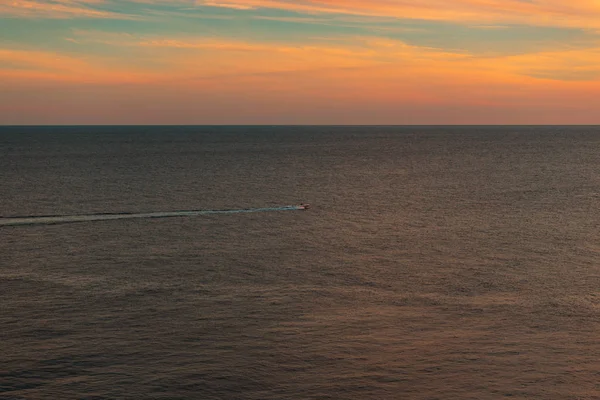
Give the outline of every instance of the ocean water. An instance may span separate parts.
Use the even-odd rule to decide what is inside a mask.
[[[0,139],[0,221],[15,217],[141,214],[141,218],[45,222],[29,225],[0,225],[0,399],[500,399],[600,399],[600,127],[2,127]],[[183,210],[206,212],[149,219],[143,213],[174,213]],[[309,201],[311,210],[284,208]],[[251,209],[259,212],[212,212]]]

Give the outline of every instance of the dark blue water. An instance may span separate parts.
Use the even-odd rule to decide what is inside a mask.
[[[14,217],[165,213],[181,211],[263,209],[259,212],[204,214],[19,226],[0,225],[0,399],[499,399],[600,399],[600,127],[5,127],[0,129],[0,214],[3,220]],[[277,209],[310,201],[309,211]]]

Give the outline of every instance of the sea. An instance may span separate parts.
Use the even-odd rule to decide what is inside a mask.
[[[261,400],[284,399],[600,399],[600,127],[528,126],[92,126],[48,127],[0,127],[0,399],[152,399]],[[300,203],[311,203],[308,211],[297,208]]]

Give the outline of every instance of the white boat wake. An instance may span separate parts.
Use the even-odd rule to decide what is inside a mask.
[[[284,206],[280,207],[255,208],[243,209],[219,210],[197,210],[181,211],[159,212],[135,213],[105,213],[93,214],[71,215],[45,216],[36,216],[16,217],[0,218],[0,227],[5,226],[40,225],[45,225],[69,223],[131,219],[167,218],[172,217],[183,217],[222,214],[248,213],[303,210],[304,206]]]

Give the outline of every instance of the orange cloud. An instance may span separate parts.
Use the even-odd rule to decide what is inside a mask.
[[[600,29],[600,3],[596,0],[572,0],[568,2],[561,0],[530,1],[516,0],[417,0],[411,1],[395,0],[241,0],[128,0],[132,3],[170,5],[192,5],[228,8],[242,10],[265,8],[285,10],[313,14],[341,14],[409,19],[419,19],[477,24],[513,23],[552,26],[564,26],[588,29]],[[0,0],[0,15],[19,17],[65,18],[79,17],[92,18],[140,18],[135,16],[122,13],[103,10],[97,6],[109,5],[114,9],[118,9],[120,2],[115,0]],[[139,9],[140,15],[151,11]]]
[[[73,40],[82,44],[95,43],[129,47],[132,54],[143,52],[146,58],[158,60],[163,67],[182,75],[204,76],[267,73],[309,70],[353,68],[387,65],[395,65],[402,70],[414,64],[419,68],[447,71],[450,66],[467,71],[494,70],[503,75],[515,75],[562,80],[572,80],[593,81],[600,77],[596,75],[600,70],[600,42],[594,47],[584,49],[547,51],[511,56],[482,56],[409,45],[401,41],[376,37],[349,37],[329,38],[328,42],[319,41],[295,46],[288,43],[260,42],[200,37],[164,37],[152,35],[137,35],[78,30],[73,32]]]
[[[465,53],[451,53],[436,49],[408,45],[400,41],[371,37],[353,37],[327,44],[292,46],[288,44],[185,37],[162,37],[75,30],[74,37],[83,47],[95,42],[125,47],[131,58],[112,59],[107,57],[62,54],[53,52],[0,49],[0,84],[12,88],[60,86],[60,93],[65,87],[81,96],[75,88],[86,88],[91,104],[97,101],[92,94],[101,92],[107,107],[111,97],[128,98],[159,115],[161,110],[175,118],[166,122],[192,123],[191,117],[200,118],[196,123],[219,123],[215,118],[233,108],[250,119],[270,111],[284,115],[309,111],[326,119],[326,111],[350,113],[346,123],[364,123],[360,115],[380,116],[380,123],[426,123],[427,109],[445,110],[445,123],[467,123],[466,111],[455,116],[446,110],[464,109],[477,110],[482,114],[471,115],[471,122],[525,123],[535,116],[546,121],[569,121],[566,114],[600,115],[600,106],[596,100],[600,92],[600,79],[592,74],[600,69],[600,46],[591,49],[547,52],[504,57],[478,57]],[[152,62],[132,64],[131,59],[148,58]],[[499,119],[507,113],[522,119]],[[72,101],[64,94],[65,105]]]
[[[542,25],[569,26],[583,28],[600,28],[600,3],[593,0],[574,0],[567,2],[560,0],[547,0],[543,2],[531,2],[516,0],[417,0],[408,2],[399,0],[318,0],[304,1],[260,0],[210,1],[196,0],[198,5],[227,7],[270,8],[312,13],[341,13],[359,15],[403,18],[476,23],[516,23]]]
[[[218,7],[228,8],[241,10],[245,10],[254,9],[254,7],[249,5],[240,4],[236,3],[227,2],[207,1],[209,0],[205,1],[204,1],[203,5],[207,6]]]
[[[23,18],[49,18],[58,19],[78,17],[83,18],[100,18],[123,19],[133,17],[122,14],[99,10],[93,7],[99,5],[104,4],[105,0],[5,0],[0,0],[0,15]]]
[[[53,52],[24,50],[0,49],[0,81],[12,83],[19,82],[28,84],[33,81],[39,82],[62,83],[96,83],[147,82],[157,76],[149,71],[136,70],[126,66],[111,65],[109,61],[96,58],[77,57]]]
[[[285,43],[261,42],[199,37],[164,37],[153,35],[135,35],[123,33],[75,30],[70,40],[83,46],[80,54],[86,54],[87,44],[98,43],[113,46],[126,47],[128,56],[115,59],[100,56],[82,55],[75,56],[44,51],[35,51],[0,49],[0,59],[5,65],[2,69],[3,73],[22,74],[35,73],[52,74],[56,79],[86,81],[98,81],[123,80],[139,82],[156,81],[175,78],[179,80],[225,76],[280,73],[306,71],[339,70],[353,68],[391,67],[402,73],[408,71],[428,71],[432,76],[447,75],[456,71],[473,76],[483,72],[496,74],[499,83],[510,77],[524,77],[534,79],[593,82],[600,79],[600,44],[589,49],[550,51],[511,56],[479,57],[466,53],[455,53],[433,48],[412,46],[400,41],[375,37],[346,37],[326,43],[318,42],[295,46]],[[143,65],[139,60],[145,60]]]

